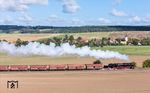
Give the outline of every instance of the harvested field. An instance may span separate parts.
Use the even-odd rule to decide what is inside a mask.
[[[22,40],[32,41],[33,40],[37,40],[41,39],[48,38],[56,36],[68,35],[72,35],[76,38],[79,37],[83,37],[85,39],[98,38],[107,37],[111,37],[112,39],[119,38],[123,38],[127,35],[130,39],[130,37],[137,38],[145,38],[150,37],[150,32],[148,31],[123,31],[119,32],[115,31],[116,32],[94,32],[78,33],[70,33],[54,34],[43,34],[45,33],[41,34],[0,34],[0,40],[3,40],[4,39],[10,42],[15,42],[19,37]]]
[[[41,34],[0,34],[0,40],[3,40],[4,39],[10,42],[14,42],[19,38],[22,40],[26,41],[30,41],[42,39],[49,38],[56,36],[72,35],[76,38],[81,37],[83,37],[85,39],[97,38],[108,37],[110,33],[111,32],[88,32],[86,33],[71,33],[57,34],[43,34],[45,33]]]
[[[93,71],[89,72],[85,71],[81,72],[43,72],[23,72],[25,73],[19,72],[14,72],[10,73],[8,72],[4,73],[0,73],[0,92],[3,93],[51,93],[49,92],[54,93],[150,93],[150,87],[149,89],[150,83],[149,79],[150,77],[150,70],[131,70],[127,71]],[[8,80],[18,80],[19,82],[19,88],[17,89],[7,89],[7,85],[6,85]]]
[[[112,31],[110,32],[94,32],[80,33],[70,33],[67,35],[72,35],[76,38],[79,37],[83,37],[85,39],[98,38],[107,37],[111,37],[113,39],[120,38],[124,38],[126,35],[130,38],[139,38],[137,39],[146,38],[150,38],[150,31]]]
[[[110,33],[111,32],[89,32],[85,33],[69,33],[66,35],[72,35],[76,38],[81,37],[85,39],[99,38],[105,37],[109,37]]]
[[[120,31],[116,32],[110,32],[109,37],[111,37],[113,39],[120,38],[124,38],[126,35],[130,38],[135,38],[139,39],[146,38],[150,38],[150,31],[123,31],[119,32]]]
[[[54,37],[54,36],[58,36],[61,34],[0,34],[0,40],[3,40],[4,39],[10,42],[14,42],[19,38],[22,40],[27,41],[31,41],[40,39]]]
[[[17,57],[13,56],[5,55],[0,55],[0,65],[4,65],[19,64],[27,65],[34,64],[32,65],[37,64],[82,64],[91,63],[96,60],[95,58],[87,57],[71,56],[54,57],[36,56],[20,57],[15,56]],[[142,62],[147,59],[150,58],[149,55],[142,56],[140,55],[130,55],[129,57],[130,61],[132,61],[136,62],[138,67],[142,67]],[[104,63],[103,64],[113,63],[124,62],[123,60],[113,59],[109,59],[105,60],[100,60]]]

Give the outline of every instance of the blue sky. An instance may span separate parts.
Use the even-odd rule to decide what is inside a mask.
[[[0,24],[3,25],[42,25],[63,26],[72,26],[91,25],[149,25],[150,23],[150,8],[149,3],[150,5],[150,0],[0,0],[0,12],[1,10],[0,19]]]

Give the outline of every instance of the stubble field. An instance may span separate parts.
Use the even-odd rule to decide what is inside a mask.
[[[53,57],[37,56],[16,56],[4,55],[0,55],[0,65],[11,65],[16,64],[20,65],[18,64],[23,65],[32,65],[37,64],[35,65],[42,64],[40,65],[45,64],[84,64],[91,63],[97,59],[91,57],[87,57],[71,56],[67,56],[57,57]],[[150,58],[150,56],[148,55],[140,56],[142,55],[129,55],[129,56],[130,61],[134,62],[132,61],[136,62],[138,67],[142,67],[142,65],[143,61]],[[114,63],[125,62],[127,61],[115,59],[105,59],[107,60],[102,59],[101,60],[104,65],[110,63]]]
[[[150,71],[148,70],[131,70],[127,71],[97,71],[69,72],[23,72],[25,73],[20,72],[4,73],[0,73],[0,92],[3,93],[150,93],[150,87],[149,89],[150,83],[149,79],[150,77]],[[7,81],[10,80],[18,80],[19,84],[18,82],[19,87],[16,89],[8,89],[7,86]]]

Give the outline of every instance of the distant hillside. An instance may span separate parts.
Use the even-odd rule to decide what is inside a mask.
[[[109,31],[107,32],[112,31],[150,31],[150,26],[86,26],[70,27],[62,27],[46,26],[25,26],[9,25],[0,25],[0,33],[16,33],[14,32],[21,33],[76,33],[80,32],[78,33],[83,32],[100,32]]]

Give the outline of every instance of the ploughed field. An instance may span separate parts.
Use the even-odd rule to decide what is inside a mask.
[[[115,71],[85,71],[79,72],[81,71],[52,72],[23,72],[25,73],[19,72],[1,72],[0,75],[0,92],[3,93],[51,93],[49,92],[54,93],[150,93],[150,87],[149,89],[150,83],[149,79],[150,77],[150,70],[141,69],[143,70],[135,69],[137,70]],[[17,89],[7,89],[7,81],[10,80],[17,80],[19,81],[18,86],[19,84],[19,88]]]

